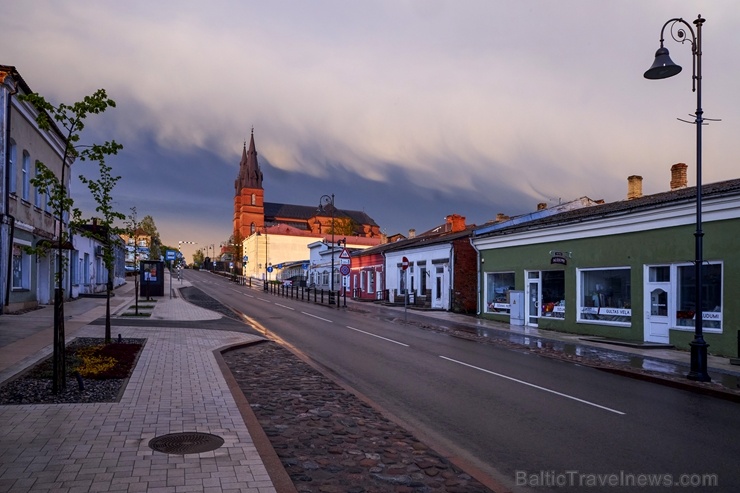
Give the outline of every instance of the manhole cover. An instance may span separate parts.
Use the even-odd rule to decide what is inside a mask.
[[[224,444],[224,440],[220,437],[212,434],[195,432],[184,432],[182,433],[175,433],[156,437],[150,440],[148,445],[152,449],[159,452],[170,454],[190,454],[201,453],[211,451],[220,447]]]

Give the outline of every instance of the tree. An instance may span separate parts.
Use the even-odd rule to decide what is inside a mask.
[[[65,168],[78,157],[82,160],[94,160],[101,156],[115,154],[119,147],[114,140],[101,145],[83,146],[79,143],[88,116],[101,113],[110,107],[116,107],[115,102],[108,97],[104,89],[99,89],[94,93],[71,105],[62,103],[55,107],[36,92],[18,97],[33,104],[39,111],[36,120],[40,130],[49,131],[55,126],[64,134],[65,146],[60,176],[56,176],[52,170],[39,161],[36,162],[38,173],[30,182],[36,187],[47,191],[50,205],[54,210],[59,227],[58,237],[55,243],[57,265],[55,276],[56,284],[54,302],[54,334],[52,364],[52,392],[56,394],[66,388],[66,372],[64,314],[64,270],[65,264],[64,245],[69,243],[70,237],[67,221],[73,205],[73,200],[68,196],[66,187]],[[40,255],[47,253],[38,247],[33,247],[30,252]]]
[[[199,249],[193,254],[193,263],[194,265],[199,267],[200,268],[203,264],[205,260],[205,256],[203,250]]]
[[[139,279],[138,240],[138,233],[141,229],[141,224],[138,220],[136,207],[131,207],[131,213],[128,217],[128,220],[125,224],[129,237],[134,240],[134,275],[135,297],[135,315],[139,316],[138,307]]]
[[[112,168],[105,164],[105,153],[97,146],[93,146],[90,159],[99,162],[99,180],[91,180],[83,175],[79,176],[80,181],[88,187],[97,205],[96,210],[102,217],[98,228],[94,228],[91,230],[85,229],[81,231],[88,233],[103,244],[103,261],[107,270],[105,332],[104,339],[106,344],[111,342],[110,298],[113,287],[114,263],[115,259],[114,242],[114,237],[117,237],[126,230],[114,225],[114,220],[124,220],[125,216],[121,213],[113,210],[111,192],[121,177],[111,175]],[[76,222],[81,222],[81,212],[78,208],[74,210],[74,217]],[[123,147],[118,145],[112,148],[114,154]]]
[[[152,260],[157,260],[162,256],[161,241],[153,218],[151,215],[147,215],[141,220],[140,227],[150,238],[149,246],[150,250],[149,258]]]

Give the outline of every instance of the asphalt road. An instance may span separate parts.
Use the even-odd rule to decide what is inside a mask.
[[[474,467],[514,491],[740,491],[740,412],[736,403],[619,376],[586,367],[495,346],[468,341],[403,323],[403,314],[331,309],[246,288],[206,272],[186,271],[186,278],[207,294],[246,315],[256,327],[285,341],[346,385],[357,390],[436,449]],[[658,484],[654,487],[640,486],[643,482]]]

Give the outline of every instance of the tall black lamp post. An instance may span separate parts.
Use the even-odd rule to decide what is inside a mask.
[[[691,345],[690,371],[687,375],[688,379],[705,382],[712,381],[707,371],[707,352],[708,344],[704,341],[703,330],[703,295],[702,291],[703,277],[703,242],[702,219],[702,127],[704,123],[703,112],[701,102],[701,85],[702,81],[701,70],[701,29],[705,20],[700,15],[693,22],[696,27],[696,34],[689,23],[680,18],[674,18],[667,21],[661,30],[660,46],[655,55],[655,60],[652,66],[643,74],[646,79],[662,79],[674,76],[681,72],[682,67],[676,64],[670,59],[668,50],[663,46],[666,27],[670,25],[669,32],[674,40],[681,43],[690,41],[693,59],[692,89],[697,95],[697,106],[694,123],[696,127],[696,230],[694,234],[695,238],[695,333]],[[692,38],[687,38],[687,32],[683,26],[687,29]]]
[[[329,296],[334,296],[334,267],[335,259],[334,261],[335,225],[334,221],[335,215],[334,194],[330,195],[321,195],[318,210],[320,213],[324,213],[326,208],[330,205],[331,213],[332,243],[331,250],[331,263],[330,286],[330,292],[333,293]]]

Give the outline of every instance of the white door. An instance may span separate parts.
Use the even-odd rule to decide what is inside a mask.
[[[445,270],[443,266],[435,266],[435,273],[432,297],[432,308],[439,309],[447,309],[448,299],[447,287],[446,279],[444,274]]]
[[[644,332],[644,340],[648,342],[669,343],[669,313],[671,297],[670,266],[649,266],[647,269],[647,280],[645,284],[645,309]]]
[[[527,282],[525,292],[526,301],[525,308],[525,315],[526,325],[536,327],[538,326],[538,321],[540,312],[541,300],[540,277],[540,271],[531,271],[526,273]]]

